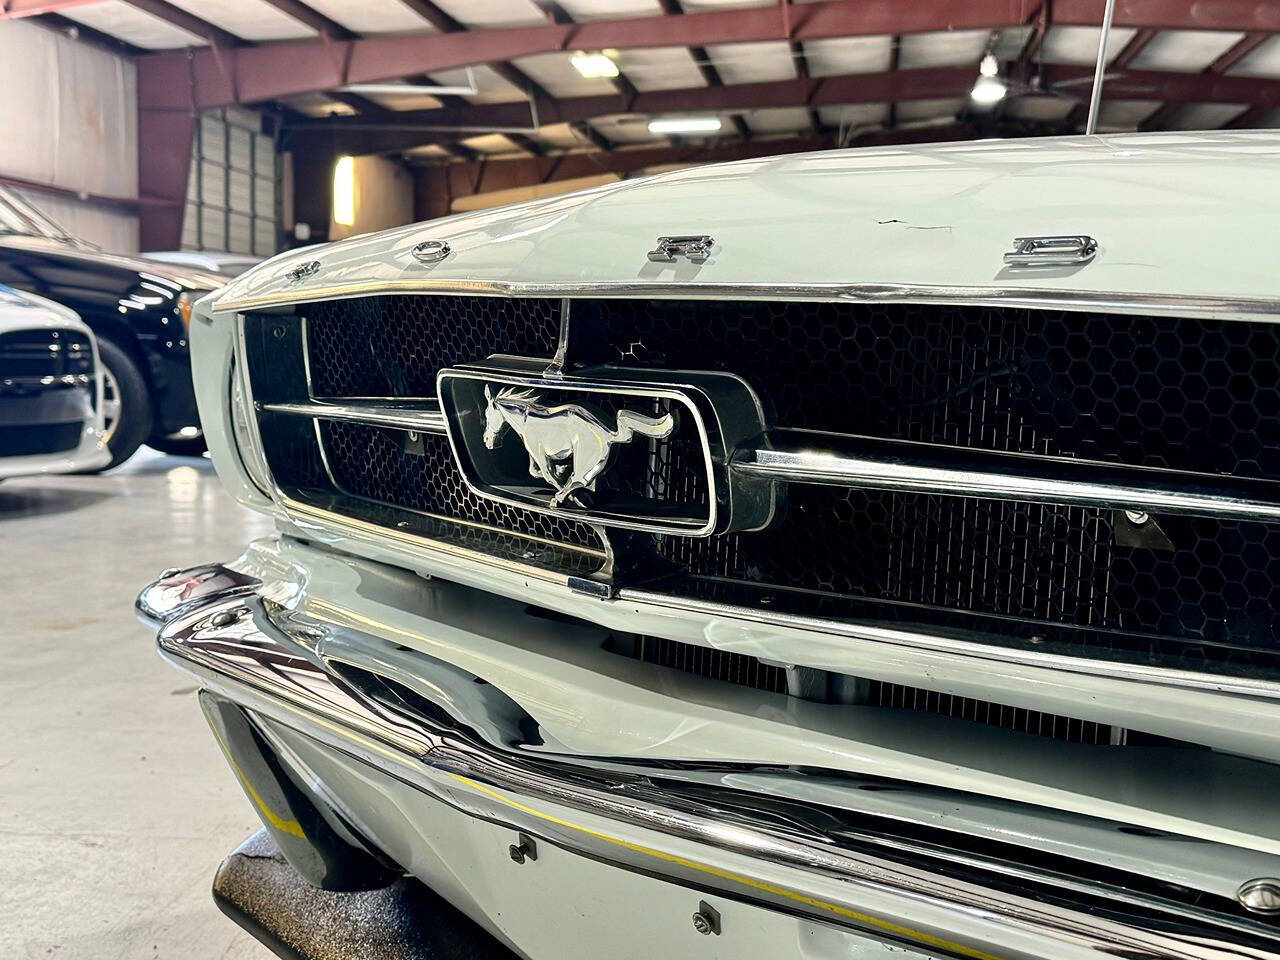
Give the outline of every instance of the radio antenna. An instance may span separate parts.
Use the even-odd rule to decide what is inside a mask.
[[[1113,16],[1115,0],[1106,0],[1100,37],[1094,78],[1085,130],[1085,135],[1094,135],[1101,102],[1104,77],[1107,59],[1106,53]]]

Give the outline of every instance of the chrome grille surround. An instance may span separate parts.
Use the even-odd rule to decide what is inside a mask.
[[[865,636],[880,632],[907,635],[924,646],[937,645],[951,649],[972,648],[995,660],[1006,658],[1040,660],[1046,655],[1110,673],[1172,678],[1173,682],[1212,685],[1222,689],[1224,680],[1230,688],[1254,691],[1274,689],[1268,654],[1260,668],[1250,663],[1245,670],[1230,669],[1226,679],[1212,660],[1205,660],[1204,670],[1191,669],[1188,661],[1175,664],[1157,662],[1150,653],[1135,655],[1126,642],[1082,650],[1051,643],[1047,649],[1019,650],[1007,643],[991,643],[986,623],[973,622],[971,630],[957,629],[953,623],[944,628],[924,622],[913,623],[900,617],[848,617],[817,610],[812,614],[779,609],[784,618],[838,632],[848,629]],[[1247,516],[1270,521],[1276,508],[1259,484],[1228,478],[1226,482],[1197,476],[1184,488],[1185,476],[1175,477],[1171,487],[1149,473],[1137,476],[1137,483],[1127,488],[1115,482],[1116,473],[1100,468],[1095,479],[1092,474],[1087,491],[1071,490],[1071,481],[1055,485],[1052,477],[1043,478],[1044,488],[1038,491],[997,489],[980,491],[982,496],[1055,502],[1055,490],[1065,488],[1062,502],[1089,504],[1101,510],[1145,506],[1148,500],[1162,494],[1161,510],[1170,514],[1237,517]],[[1238,319],[1262,316],[1264,305],[1243,302],[1206,304],[1198,301],[1182,301],[1181,311],[1174,302],[1135,302],[1124,303],[1117,312],[1134,313],[1145,307],[1153,316],[1206,313],[1216,318],[1229,314]],[[622,600],[633,592],[679,607],[700,599],[685,591],[664,589],[663,583],[628,584],[621,582],[612,585],[610,594]],[[903,470],[893,477],[823,477],[819,468],[814,466],[810,481],[876,489],[898,489],[901,475],[915,470],[917,465],[899,461]],[[396,416],[419,417],[424,431],[432,431],[440,415],[432,400],[421,397],[414,409],[406,411],[399,401]],[[773,603],[767,594],[744,603],[718,602],[712,594],[704,598],[715,609],[731,609],[743,617],[761,617],[760,602]],[[326,520],[341,523],[325,505],[301,503],[292,491],[280,490],[282,501],[313,519],[322,514]],[[583,575],[581,565],[575,571],[539,563],[533,565],[541,577],[565,586]],[[1006,293],[978,302],[999,302],[1005,299],[1024,305],[1037,302],[1037,296]],[[1003,472],[990,471],[989,476],[998,480],[1025,479],[1025,475],[1006,469],[1020,465],[1006,460]],[[942,484],[938,478],[916,477],[908,489],[932,489]],[[1082,309],[1089,304],[1069,296],[1053,300],[1052,306]],[[313,400],[307,408],[290,411],[295,415],[326,417],[326,412],[314,409],[321,404]],[[590,551],[607,570],[612,559],[606,545]],[[521,556],[506,554],[497,559],[521,567]],[[965,296],[939,296],[935,302],[952,303],[965,301]],[[494,561],[482,545],[479,555],[469,558],[484,563]],[[894,303],[914,302],[913,296],[889,297]],[[425,542],[420,534],[413,541],[429,548],[440,541]],[[793,469],[787,479],[795,482],[803,475]],[[1080,465],[1066,462],[1062,468],[1071,470]],[[891,458],[880,457],[876,463],[892,462]],[[750,298],[754,290],[739,290]],[[545,296],[557,291],[537,290]],[[749,470],[753,466],[745,462],[740,465]],[[563,341],[557,345],[562,355]],[[1113,310],[1115,304],[1103,304]],[[770,449],[765,445],[757,453]]]

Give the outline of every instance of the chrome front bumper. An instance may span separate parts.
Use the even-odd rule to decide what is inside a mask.
[[[906,947],[917,956],[1061,960],[1124,956],[1154,960],[1225,960],[1229,958],[1280,958],[1280,928],[1221,901],[1162,895],[1158,889],[1128,886],[1115,869],[1063,873],[1061,863],[1014,862],[995,845],[968,849],[876,829],[910,817],[851,815],[848,805],[799,802],[787,785],[812,775],[794,768],[589,757],[544,750],[521,705],[471,672],[421,653],[412,653],[419,685],[408,687],[395,653],[409,650],[394,639],[363,634],[290,609],[286,589],[218,564],[171,573],[142,590],[136,606],[143,619],[159,627],[158,645],[164,658],[197,679],[210,694],[237,706],[286,759],[314,747],[360,773],[360,782],[408,785],[424,800],[509,833],[514,844],[521,835],[579,857],[583,870],[607,867],[704,895],[849,932],[886,953]],[[361,823],[352,778],[330,783],[308,769],[313,802],[333,809],[345,823]],[[1273,860],[1269,855],[1198,841],[1206,859],[1239,863],[1248,877]],[[891,811],[895,784],[862,782],[862,787]],[[363,838],[386,852],[396,847],[395,838],[370,835]],[[266,825],[279,818],[249,790]],[[548,891],[545,912],[567,910]]]

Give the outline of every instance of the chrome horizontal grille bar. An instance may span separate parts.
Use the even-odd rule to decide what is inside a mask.
[[[353,422],[434,434],[446,434],[444,418],[435,399],[412,403],[402,402],[349,400],[341,403],[324,402],[282,403],[268,403],[261,406],[262,411],[310,417],[317,419]]]
[[[770,438],[770,445],[741,450],[733,458],[732,469],[748,476],[788,483],[806,483],[874,490],[1068,504],[1154,513],[1266,521],[1280,521],[1280,502],[1258,496],[1257,484],[1201,479],[1178,483],[1165,473],[1147,480],[1135,469],[999,454],[963,453],[922,444],[886,442],[881,440],[810,435],[807,443],[780,433]],[[262,411],[444,435],[445,423],[437,401],[349,400],[342,402],[263,403]]]
[[[770,446],[740,451],[733,460],[732,469],[749,476],[782,482],[815,484],[908,493],[924,493],[1044,503],[1056,503],[1166,514],[1267,521],[1280,521],[1280,501],[1260,497],[1258,488],[1265,484],[1196,478],[1192,481],[1177,481],[1168,472],[1146,479],[1143,470],[1024,456],[937,449],[931,445],[813,435],[810,443],[788,439],[771,440]]]

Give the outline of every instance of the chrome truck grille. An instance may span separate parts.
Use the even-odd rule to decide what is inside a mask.
[[[319,303],[245,318],[244,345],[269,468],[284,495],[315,508],[581,578],[645,585],[648,591],[820,618],[910,624],[1013,648],[1254,677],[1280,674],[1280,324],[1012,307],[711,300],[553,299],[395,295]],[[764,432],[721,468],[767,482],[774,494],[768,522],[703,536],[625,531],[479,496],[463,479],[437,398],[437,373],[495,355],[526,357],[525,370],[654,377],[703,370],[739,378],[759,397]],[[625,447],[592,494],[657,510],[712,496],[685,430]]]

